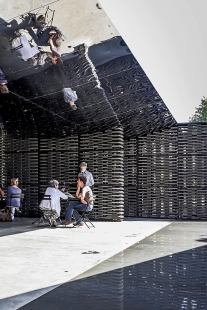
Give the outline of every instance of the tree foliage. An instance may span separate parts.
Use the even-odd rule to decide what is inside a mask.
[[[189,118],[189,122],[207,122],[207,98],[205,97],[204,96],[201,100],[201,102],[198,108],[196,108],[195,114],[191,117]]]

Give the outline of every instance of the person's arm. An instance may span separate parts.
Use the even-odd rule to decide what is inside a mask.
[[[86,202],[85,199],[86,190],[83,188],[81,196],[81,203],[83,204],[87,204],[87,200]]]
[[[59,194],[60,198],[64,199],[64,200],[68,199],[68,196],[59,190]]]
[[[53,43],[52,37],[51,36],[49,40],[48,40],[50,47],[51,51],[55,50],[55,47]]]
[[[53,59],[53,56],[51,52],[46,52],[47,56],[52,59]]]
[[[94,184],[94,179],[92,174],[91,172],[90,179],[91,185],[89,186],[93,186]]]
[[[77,187],[76,196],[76,198],[80,198],[81,197],[80,188],[81,187]]]
[[[4,192],[2,188],[0,186],[0,195],[3,196],[4,196]]]

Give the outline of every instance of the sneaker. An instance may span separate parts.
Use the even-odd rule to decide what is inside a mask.
[[[82,222],[78,222],[73,225],[76,227],[80,227],[84,226],[84,223]]]
[[[70,220],[65,219],[67,220],[65,220],[65,225],[69,225],[74,223]]]

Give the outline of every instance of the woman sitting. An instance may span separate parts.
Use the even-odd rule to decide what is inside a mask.
[[[64,200],[68,199],[68,196],[59,190],[59,182],[56,180],[52,180],[48,183],[50,184],[48,188],[46,190],[44,195],[50,195],[51,197],[51,201],[43,199],[40,204],[40,208],[43,210],[44,216],[44,217],[48,219],[50,223],[50,225],[54,226],[58,225],[56,223],[56,219],[60,217],[60,210],[61,212],[60,203],[60,198],[64,199]]]
[[[5,208],[6,204],[5,200],[3,199],[4,195],[4,192],[3,187],[0,183],[0,209],[1,209]]]
[[[22,191],[18,186],[18,178],[12,178],[11,181],[11,186],[8,187],[7,192],[7,205],[9,209],[10,207],[11,221],[15,220],[14,219],[14,216],[16,208],[17,209],[19,209],[20,205],[20,198],[11,198],[11,195],[15,195],[23,193],[22,192]]]

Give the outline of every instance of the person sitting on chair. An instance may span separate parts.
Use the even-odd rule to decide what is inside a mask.
[[[24,35],[17,37],[12,40],[12,48],[13,52],[14,50],[18,52],[21,56],[21,59],[28,62],[29,65],[33,66],[37,65],[37,61],[35,57],[36,55],[37,57],[40,53],[38,47],[31,47],[27,38],[25,35]]]
[[[7,87],[7,81],[5,76],[0,66],[0,91],[2,94],[6,94],[10,92],[9,91]]]
[[[30,35],[33,39],[35,43],[39,46],[50,46],[51,51],[55,53],[56,53],[56,55],[60,57],[61,55],[61,45],[63,40],[64,42],[63,36],[60,30],[56,27],[49,27],[38,34],[37,33],[36,35],[31,26],[26,28],[27,29]]]
[[[87,180],[85,176],[79,176],[77,182],[77,186],[76,197],[80,199],[80,201],[74,201],[70,202],[68,208],[66,212],[65,221],[65,225],[73,224],[72,219],[73,215],[76,221],[77,222],[73,225],[75,226],[83,226],[84,224],[81,219],[81,218],[74,210],[86,211],[91,211],[93,208],[93,194],[91,188],[88,186],[86,186]],[[80,192],[82,188],[82,193],[80,193]]]
[[[14,216],[16,208],[17,209],[19,209],[20,205],[20,198],[11,198],[11,195],[21,194],[22,192],[22,191],[18,186],[18,178],[12,178],[11,181],[11,186],[8,187],[7,192],[7,205],[9,209],[10,207],[11,221],[15,220],[14,219]]]
[[[5,200],[3,200],[4,192],[4,190],[2,184],[0,184],[0,209],[1,209],[5,208],[6,204]]]
[[[51,216],[52,225],[56,227],[56,223],[55,218],[58,218],[60,215],[61,208],[60,207],[60,198],[64,199],[64,200],[68,199],[68,196],[59,190],[59,182],[56,180],[51,180],[49,183],[49,187],[46,189],[45,194],[46,195],[50,195],[51,197],[51,207],[54,212],[55,210],[54,216]],[[43,199],[40,205],[41,208],[50,209],[50,201],[44,200]],[[57,213],[58,216],[57,217],[55,213]]]

